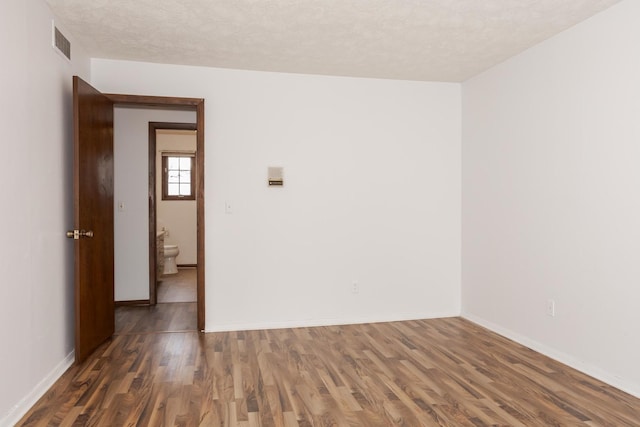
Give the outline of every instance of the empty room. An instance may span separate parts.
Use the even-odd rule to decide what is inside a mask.
[[[428,426],[640,426],[640,2],[633,0],[438,0],[170,1],[4,0],[0,6],[2,116],[5,185],[0,297],[0,426]]]

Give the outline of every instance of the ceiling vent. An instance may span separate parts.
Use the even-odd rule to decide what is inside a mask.
[[[69,60],[71,59],[71,46],[70,42],[54,24],[53,27],[53,46],[63,55]]]

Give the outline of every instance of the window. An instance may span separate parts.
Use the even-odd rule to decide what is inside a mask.
[[[162,200],[195,200],[194,172],[195,168],[195,156],[188,154],[162,154],[162,175],[163,183]]]

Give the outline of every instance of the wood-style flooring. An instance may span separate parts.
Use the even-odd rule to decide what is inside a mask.
[[[127,306],[117,307],[115,313],[115,334],[139,334],[165,332],[172,332],[197,331],[197,310],[196,303],[162,303],[154,306]]]
[[[197,330],[197,311],[196,302],[197,298],[196,283],[196,268],[179,268],[177,274],[163,276],[157,290],[158,304],[154,306],[121,306],[116,308],[115,315],[115,334],[139,334],[159,332],[180,332]]]
[[[139,333],[130,328],[103,345],[82,365],[72,367],[25,416],[19,425],[104,426],[239,426],[246,427],[341,426],[640,426],[640,400],[460,318],[440,319],[343,326],[200,334],[196,332],[162,333]]]

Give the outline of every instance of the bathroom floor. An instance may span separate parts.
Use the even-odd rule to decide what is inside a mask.
[[[160,303],[187,302],[197,302],[196,285],[196,268],[179,268],[177,274],[164,276],[162,277],[157,290],[157,302]]]

